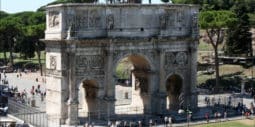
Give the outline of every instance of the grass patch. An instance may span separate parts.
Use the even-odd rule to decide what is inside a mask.
[[[198,85],[205,83],[206,83],[206,81],[211,79],[215,79],[215,75],[213,74],[209,75],[203,74],[199,75],[198,74],[197,79]]]
[[[21,63],[25,62],[26,63],[31,63],[38,64],[38,57],[36,53],[35,52],[35,56],[33,58],[23,59],[20,54],[21,53],[13,53],[14,59],[14,64],[18,63],[22,62]],[[45,64],[45,51],[42,51],[41,54],[41,63],[44,64]],[[2,52],[0,52],[0,59],[4,59],[4,53]],[[10,55],[10,53],[8,52],[5,54],[7,55],[7,59],[9,59]]]
[[[222,122],[218,123],[206,124],[194,126],[192,127],[251,127],[254,125],[247,125],[242,123],[238,121],[230,121],[228,122]]]
[[[255,27],[255,14],[251,13],[249,13],[248,16],[249,16],[250,24],[251,25],[254,27]]]
[[[205,42],[200,39],[200,42],[198,46],[198,50],[201,51],[213,51],[213,48],[211,44]]]
[[[255,80],[250,78],[255,76],[255,71],[254,69],[255,67],[245,68],[243,66],[237,65],[231,65],[225,64],[227,65],[221,65],[219,71],[220,69],[220,77],[219,84],[223,91],[225,91],[232,92],[230,91],[240,92],[241,86],[243,79],[248,79],[246,80],[245,81],[245,89],[247,89],[250,87],[255,87]],[[207,88],[212,89],[215,85],[215,73],[213,74],[198,74],[197,76],[197,80],[198,84],[197,84],[199,88]]]

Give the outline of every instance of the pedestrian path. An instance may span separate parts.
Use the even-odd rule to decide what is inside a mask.
[[[15,86],[18,90],[18,92],[23,93],[21,92],[26,91],[27,95],[27,100],[26,104],[29,104],[28,101],[32,101],[30,100],[35,99],[35,108],[36,108],[41,111],[46,111],[46,107],[45,98],[42,102],[42,98],[40,94],[36,94],[36,92],[34,96],[32,96],[31,91],[32,87],[37,88],[39,84],[40,86],[40,90],[43,92],[47,91],[46,90],[46,84],[42,82],[38,82],[43,78],[38,78],[38,81],[35,80],[35,74],[32,74],[32,78],[29,78],[30,73],[24,74],[26,73],[22,73],[22,76],[16,76],[21,73],[6,73],[6,80],[8,80],[8,82],[7,86],[10,88],[15,88]],[[3,75],[2,73],[2,77],[4,77]]]

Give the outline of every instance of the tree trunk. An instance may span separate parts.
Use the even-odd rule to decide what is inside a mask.
[[[10,58],[11,68],[14,64],[13,59],[13,51],[14,47],[13,46],[13,42],[9,42],[11,43],[10,46]]]
[[[7,55],[5,49],[4,52],[4,64],[7,65]]]
[[[40,58],[41,54],[40,51],[37,50],[36,53],[37,51],[38,60],[40,72],[41,76],[43,76],[42,66],[41,61],[41,56]]]
[[[217,50],[218,52],[217,45],[214,49],[215,57],[215,71],[216,75],[215,79],[216,77],[215,82],[214,92],[219,92],[219,87],[220,89],[219,84],[220,79],[219,72],[219,65],[218,54]]]
[[[252,41],[249,43],[249,48],[250,54],[249,52],[250,57],[253,57],[254,54],[253,54]]]

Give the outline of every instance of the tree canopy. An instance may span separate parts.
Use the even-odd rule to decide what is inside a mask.
[[[199,18],[199,23],[200,27],[206,30],[206,33],[203,38],[204,38],[204,41],[211,44],[214,49],[215,68],[216,80],[214,92],[218,91],[219,87],[219,79],[220,81],[219,73],[219,69],[218,50],[218,45],[222,43],[223,43],[225,35],[225,31],[229,26],[235,22],[236,22],[236,16],[233,12],[229,11],[204,11],[200,13]]]
[[[235,55],[241,56],[239,55],[246,56],[252,56],[252,47],[251,43],[252,39],[251,38],[252,34],[250,32],[250,24],[249,20],[248,11],[244,3],[239,1],[238,6],[236,6],[234,10],[237,16],[237,22],[236,22],[233,24],[231,26],[228,30],[228,34],[225,47],[224,49],[226,54],[230,56],[237,56]]]
[[[5,60],[6,62],[7,60],[6,52],[10,52],[9,61],[12,65],[13,63],[13,58],[12,53],[14,52],[18,52],[25,58],[29,58],[34,57],[35,50],[44,50],[44,44],[39,43],[39,39],[44,37],[45,22],[46,18],[45,13],[40,11],[41,12],[22,12],[13,14],[9,14],[4,12],[0,12],[3,13],[2,17],[0,20],[0,48],[0,52],[4,52]],[[38,49],[37,46],[41,46]]]
[[[64,3],[92,3],[98,1],[96,0],[57,0],[53,2],[48,4],[49,5],[57,4]]]
[[[210,28],[212,29],[219,28],[223,28],[229,25],[234,23],[236,20],[236,16],[233,12],[229,11],[203,11],[205,12],[201,12],[199,16],[200,16],[199,18],[199,22],[200,26],[202,29],[206,29]]]

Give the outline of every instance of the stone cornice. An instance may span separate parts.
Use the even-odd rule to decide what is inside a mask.
[[[59,40],[55,40],[53,39],[49,40],[45,39],[41,39],[41,41],[45,42],[47,44],[51,43],[54,44],[63,44],[63,43],[67,44],[72,43],[72,44],[76,43],[76,44],[93,43],[103,43],[101,44],[113,43],[130,42],[130,41],[134,42],[138,41],[136,42],[161,42],[178,41],[191,41],[198,40],[191,37],[160,37],[142,38],[136,38],[132,37],[134,38],[87,38],[81,39],[65,40],[67,39]]]
[[[186,4],[141,4],[131,3],[127,4],[123,3],[122,5],[122,3],[118,4],[102,4],[86,3],[61,3],[63,4],[59,4],[51,5],[47,6],[46,9],[56,8],[67,7],[86,7],[86,6],[95,8],[98,7],[161,7],[159,6],[166,7],[170,7],[174,8],[174,7],[178,8],[183,7],[192,7],[199,8],[199,6],[198,5]]]

